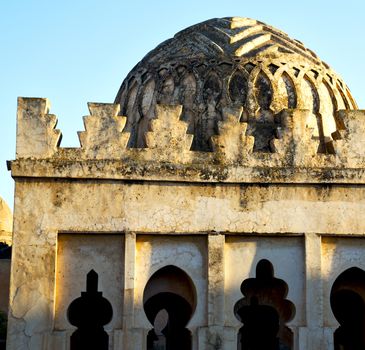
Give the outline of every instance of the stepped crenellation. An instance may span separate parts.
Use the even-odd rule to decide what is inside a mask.
[[[364,129],[363,123],[365,112],[358,110],[342,110],[336,114],[337,131],[333,133],[333,139],[327,139],[326,153],[322,153],[319,137],[315,136],[310,120],[314,116],[309,110],[289,109],[283,110],[275,116],[276,124],[276,131],[270,142],[270,152],[258,151],[254,149],[255,137],[247,134],[248,124],[242,121],[243,107],[227,107],[223,109],[223,120],[219,122],[217,135],[211,136],[212,152],[195,151],[191,149],[193,137],[188,131],[188,124],[181,117],[184,106],[156,105],[155,110],[156,118],[152,120],[150,130],[145,133],[146,148],[128,148],[129,132],[124,130],[128,117],[119,116],[119,104],[88,103],[90,115],[84,117],[85,131],[79,131],[80,149],[74,149],[72,153],[59,146],[61,136],[61,132],[56,128],[57,117],[48,113],[49,100],[41,98],[19,98],[18,112],[17,159],[65,159],[82,161],[93,160],[110,160],[133,161],[141,164],[145,162],[166,163],[178,165],[188,165],[201,164],[214,167],[220,164],[238,168],[262,167],[273,168],[331,168],[335,166],[343,168],[362,168],[365,156],[362,137]]]

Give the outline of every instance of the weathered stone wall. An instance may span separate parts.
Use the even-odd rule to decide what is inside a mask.
[[[112,320],[105,329],[109,331],[122,328],[123,303],[123,293],[121,292],[124,281],[124,235],[119,234],[111,235],[88,234],[90,235],[64,234],[60,233],[58,236],[57,249],[56,286],[55,314],[54,327],[57,330],[75,330],[76,328],[71,326],[67,318],[67,310],[72,301],[80,296],[82,292],[86,290],[86,275],[92,268],[99,276],[99,290],[103,291],[103,296],[111,302],[114,312],[114,316]]]
[[[17,202],[20,217],[34,218],[22,224],[21,228],[28,232],[36,225],[36,229],[45,227],[60,231],[103,231],[118,232],[129,231],[147,233],[155,232],[160,233],[208,232],[212,231],[236,233],[266,233],[301,234],[307,232],[330,234],[363,234],[365,230],[365,221],[350,219],[360,217],[365,207],[365,188],[358,185],[341,186],[337,185],[257,185],[211,184],[195,185],[171,183],[153,183],[145,184],[129,182],[103,181],[74,181],[67,183],[63,181],[46,181],[29,180],[17,184]],[[34,239],[32,234],[19,237],[19,229],[16,225],[18,232],[15,242],[22,238],[28,244]],[[38,205],[31,208],[26,204],[36,200],[42,198]],[[38,242],[49,240],[49,236],[40,236]]]
[[[320,235],[361,236],[365,233],[365,224],[356,219],[364,210],[365,187],[353,186],[236,185],[229,184],[193,185],[173,183],[158,183],[146,184],[111,181],[49,181],[27,180],[16,183],[16,204],[18,216],[15,220],[15,231],[11,296],[9,344],[31,349],[50,348],[50,339],[67,339],[71,328],[64,313],[72,299],[77,297],[84,288],[87,269],[94,264],[103,273],[101,289],[113,302],[115,317],[120,320],[124,308],[133,309],[122,331],[119,321],[114,320],[115,327],[107,327],[115,342],[122,342],[122,333],[134,328],[141,340],[151,326],[144,315],[141,298],[146,281],[160,267],[171,264],[182,268],[189,274],[195,284],[199,296],[196,314],[189,325],[197,341],[198,330],[210,325],[207,318],[207,298],[220,298],[215,295],[218,282],[209,287],[209,278],[214,280],[217,273],[222,273],[221,297],[225,300],[217,309],[216,300],[212,306],[221,327],[229,327],[233,345],[239,324],[233,313],[233,306],[240,296],[239,286],[245,278],[252,276],[257,261],[262,258],[270,259],[277,275],[289,284],[289,299],[295,303],[297,310],[296,318],[289,324],[299,337],[300,330],[308,326],[307,303],[318,309],[317,300],[306,296],[311,285],[305,284],[306,279],[315,284],[310,275],[304,275],[309,263],[320,251],[308,252],[309,256],[305,257],[305,237],[312,234],[320,240]],[[329,267],[325,259],[324,271],[318,270],[319,276],[326,285],[323,296],[319,296],[328,306],[329,292],[334,279],[351,263],[365,268],[365,260],[342,260],[342,254],[337,266]],[[224,259],[213,262],[220,265],[209,277],[208,261],[209,249],[207,237],[214,230],[218,236],[227,233],[222,249]],[[124,253],[120,236],[110,236],[110,232],[123,235],[127,232],[134,232],[137,237],[135,247],[126,245]],[[93,251],[92,262],[80,252],[89,239],[103,242],[94,247],[90,244],[89,255]],[[128,271],[135,292],[130,292],[122,287],[128,282],[121,277],[120,269]],[[324,317],[333,329],[335,324],[326,305]],[[135,256],[133,265],[125,265],[130,254]],[[124,307],[117,306],[124,290]],[[104,264],[113,264],[114,268],[105,270]],[[362,252],[362,245],[357,245],[357,251]],[[77,271],[71,269],[77,263]],[[120,297],[116,295],[119,287]],[[114,293],[109,288],[116,288]]]
[[[267,259],[272,263],[276,277],[285,281],[289,289],[288,299],[296,305],[296,315],[289,324],[293,332],[295,350],[333,349],[333,333],[338,325],[332,315],[329,300],[334,280],[347,268],[353,266],[365,269],[363,246],[365,223],[360,219],[365,209],[364,134],[360,133],[364,111],[346,111],[338,114],[338,130],[331,144],[332,154],[318,154],[318,142],[312,139],[311,130],[306,124],[309,111],[289,110],[282,112],[283,126],[272,142],[274,153],[253,152],[252,136],[246,136],[246,124],[239,122],[240,110],[227,110],[226,119],[220,126],[220,134],[212,138],[216,151],[209,153],[190,151],[191,135],[186,134],[186,124],[179,120],[181,106],[157,106],[157,116],[146,138],[149,149],[126,149],[128,133],[121,133],[124,118],[118,116],[118,105],[90,104],[91,115],[85,118],[86,130],[80,134],[81,149],[57,148],[59,133],[54,130],[55,119],[48,115],[46,100],[21,99],[19,106],[17,158],[11,165],[12,174],[16,181],[13,254],[10,299],[8,349],[69,349],[69,338],[73,328],[68,324],[65,313],[70,302],[84,290],[85,276],[90,266],[100,269],[100,289],[112,301],[115,316],[107,329],[112,349],[140,350],[145,348],[146,336],[151,327],[143,310],[143,292],[148,279],[160,268],[167,265],[175,265],[185,271],[194,283],[197,294],[196,310],[188,326],[193,334],[193,350],[212,349],[236,350],[238,323],[233,310],[235,303],[241,298],[240,285],[245,279],[255,277],[255,266],[260,259]],[[28,122],[45,137],[31,139],[27,129]]]

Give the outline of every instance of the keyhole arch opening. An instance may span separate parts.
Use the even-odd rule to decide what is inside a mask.
[[[189,350],[192,346],[192,336],[190,331],[186,327],[193,315],[197,304],[197,296],[195,287],[193,282],[186,272],[179,268],[173,265],[169,265],[160,269],[153,274],[148,281],[144,290],[143,299],[144,310],[147,318],[153,327],[149,332],[147,338],[147,350],[154,350],[161,349],[168,350]]]

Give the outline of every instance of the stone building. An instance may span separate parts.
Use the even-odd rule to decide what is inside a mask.
[[[12,232],[13,217],[10,209],[4,200],[0,196],[0,350],[5,349],[6,332],[7,316],[8,311],[9,291],[10,273]]]
[[[13,217],[10,209],[6,202],[0,197],[0,243],[3,243],[10,246],[12,241],[12,229]]]
[[[359,111],[346,85],[333,70],[300,42],[261,22],[243,18],[224,18],[210,20],[185,29],[147,54],[126,77],[113,104],[89,103],[90,116],[84,117],[85,130],[79,133],[81,148],[61,148],[56,116],[49,114],[49,100],[38,98],[18,98],[16,158],[10,165],[15,184],[14,228],[8,333],[8,349],[84,349],[173,350],[242,349],[289,349],[296,350],[365,349],[365,223],[362,219],[365,211],[365,111]]]
[[[11,211],[9,207],[4,200],[0,196],[0,314],[3,313],[6,315],[8,311],[9,290],[10,268],[11,249],[12,237],[12,229],[13,217]]]

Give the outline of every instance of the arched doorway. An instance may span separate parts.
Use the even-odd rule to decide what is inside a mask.
[[[335,281],[331,290],[330,301],[332,310],[335,317],[340,324],[334,333],[334,350],[365,350],[365,271],[356,267],[352,267],[341,273]]]
[[[244,280],[241,285],[241,291],[244,297],[235,304],[234,311],[235,315],[243,324],[238,335],[238,350],[289,350],[293,349],[293,333],[285,324],[295,317],[295,307],[293,303],[286,299],[288,292],[288,285],[284,280],[274,277],[274,268],[270,261],[263,259],[258,262],[256,269],[256,277]]]
[[[186,327],[192,316],[196,307],[196,289],[190,277],[181,269],[175,266],[170,265],[162,268],[153,274],[146,285],[143,297],[144,310],[148,319],[154,328],[148,333],[147,342],[147,350],[190,350],[192,346],[191,332]]]

